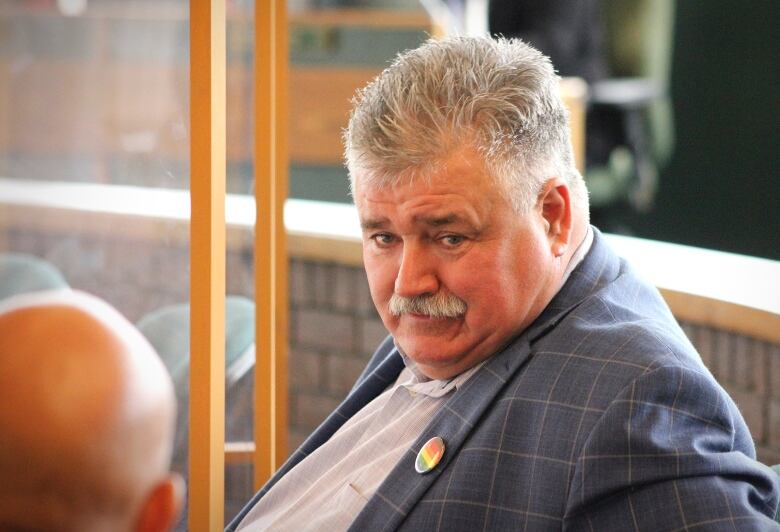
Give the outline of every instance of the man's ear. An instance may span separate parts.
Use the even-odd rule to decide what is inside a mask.
[[[539,196],[538,204],[541,208],[541,214],[544,220],[552,253],[557,257],[562,256],[569,247],[572,229],[572,208],[569,188],[561,178],[553,178],[546,182],[542,191]]]
[[[141,507],[136,523],[136,532],[167,532],[173,529],[181,510],[185,489],[185,483],[181,476],[175,473],[170,473],[167,477],[154,486]]]

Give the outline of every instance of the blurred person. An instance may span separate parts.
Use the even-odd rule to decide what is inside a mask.
[[[179,511],[183,488],[180,478],[169,473],[175,411],[175,401],[171,381],[160,359],[140,333],[112,307],[95,297],[77,291],[63,290],[18,295],[0,302],[0,531],[169,531]]]
[[[550,60],[520,40],[457,37],[427,43],[402,55],[356,97],[344,143],[352,190],[363,233],[363,259],[373,302],[390,335],[378,348],[348,396],[232,521],[227,530],[654,530],[778,530],[773,518],[778,501],[778,478],[769,468],[755,461],[754,443],[737,407],[713,377],[673,317],[658,291],[613,252],[598,229],[589,224],[588,193],[573,160],[567,115]]]

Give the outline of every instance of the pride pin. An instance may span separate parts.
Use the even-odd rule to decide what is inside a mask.
[[[445,445],[443,439],[437,436],[430,439],[426,443],[418,453],[415,464],[415,469],[418,473],[422,474],[432,471],[440,461],[445,451]]]

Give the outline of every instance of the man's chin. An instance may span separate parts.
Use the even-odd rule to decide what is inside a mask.
[[[428,358],[415,360],[418,369],[427,377],[431,379],[441,380],[445,380],[453,378],[467,369],[464,365],[464,361],[462,357],[444,357],[437,359],[432,359]]]
[[[407,357],[420,367],[426,375],[432,378],[442,378],[429,375],[429,372],[438,374],[450,372],[452,367],[459,366],[462,362],[465,355],[462,351],[453,349],[452,343],[445,340],[419,338],[409,341],[402,338],[395,338],[399,346]]]

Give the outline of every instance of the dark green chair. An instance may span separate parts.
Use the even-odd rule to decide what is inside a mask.
[[[190,307],[187,302],[164,307],[147,314],[138,321],[137,326],[155,348],[169,371],[178,391],[187,386],[189,371],[190,320]],[[225,304],[226,321],[225,326],[225,335],[226,383],[228,387],[240,379],[254,364],[254,319],[255,307],[253,301],[241,296],[227,296]]]
[[[175,449],[174,454],[174,469],[184,471],[186,462],[186,446],[188,427],[190,320],[190,308],[188,303],[167,306],[153,311],[141,318],[136,325],[157,351],[170,374],[174,383],[178,405]],[[225,350],[226,385],[227,397],[231,399],[231,391],[241,379],[245,375],[253,368],[255,363],[254,324],[255,307],[253,301],[241,296],[227,296],[225,304],[226,317],[225,336],[226,341]],[[238,423],[228,423],[228,439],[251,439],[251,433],[247,434]],[[238,434],[232,434],[232,424],[239,427]],[[242,416],[231,416],[228,410],[228,421]]]
[[[68,284],[60,271],[50,263],[42,259],[32,255],[17,253],[2,253],[0,257],[0,300],[14,295],[36,291],[69,288]]]
[[[226,322],[225,326],[226,412],[226,423],[225,432],[227,441],[253,441],[253,370],[255,362],[255,305],[251,300],[240,296],[227,296],[225,304]],[[188,475],[188,453],[189,383],[190,307],[188,303],[167,306],[151,312],[140,319],[136,325],[156,349],[171,375],[175,386],[178,405],[172,468],[186,479]],[[226,468],[226,485],[252,486],[252,465],[242,464]],[[239,501],[233,501],[227,492],[226,503],[235,513],[242,506],[249,494],[243,495]],[[175,529],[177,532],[187,530],[187,501]]]

